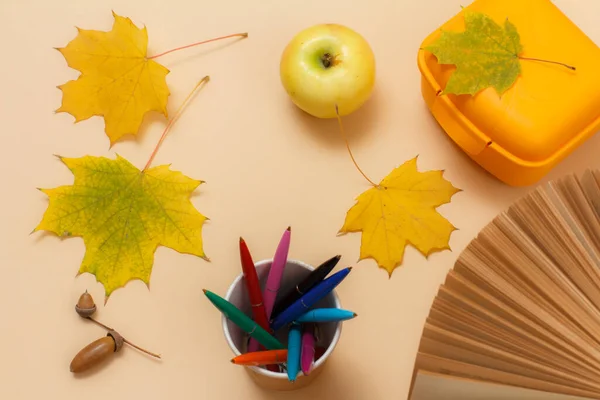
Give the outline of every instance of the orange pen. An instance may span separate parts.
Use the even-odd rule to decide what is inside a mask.
[[[254,366],[258,366],[276,364],[280,364],[286,362],[287,358],[287,348],[282,350],[270,350],[251,352],[245,353],[231,359],[231,362],[237,365]]]

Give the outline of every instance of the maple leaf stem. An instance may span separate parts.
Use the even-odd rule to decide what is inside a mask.
[[[206,83],[210,80],[210,76],[206,76],[200,80],[188,95],[177,110],[173,118],[170,119],[161,136],[158,142],[146,164],[142,171],[142,172],[147,170],[151,164],[156,154],[162,143],[166,137],[172,126],[182,113],[183,109],[192,97],[202,85]]]
[[[188,45],[175,48],[158,54],[147,58],[148,59],[154,59],[173,52],[184,49],[216,41],[234,37],[240,37],[244,38],[248,37],[248,33],[247,32],[243,33],[237,33],[219,37],[194,43]]]
[[[144,349],[136,345],[124,338],[123,337],[123,341],[136,349],[156,358],[160,359],[162,357],[161,356],[157,354]],[[95,323],[108,331],[115,331],[112,328],[94,319],[90,316],[85,317],[85,318]]]
[[[535,58],[523,57],[519,56],[517,57],[521,60],[536,61],[541,62],[550,63],[563,66],[567,68],[572,70],[576,70],[576,67],[560,62],[553,61]]]
[[[342,122],[341,116],[339,114],[339,110],[337,104],[335,106],[337,119],[341,135],[345,141],[346,147],[351,158],[353,163],[357,169],[368,182],[375,187],[379,186],[371,180],[362,170],[356,161],[351,150]]]

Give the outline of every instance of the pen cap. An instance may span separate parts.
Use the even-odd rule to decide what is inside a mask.
[[[333,352],[340,338],[343,322],[328,322],[315,324],[318,329],[317,347],[315,364],[309,375],[299,373],[295,382],[289,382],[286,371],[278,372],[272,372],[262,366],[232,366],[232,374],[243,368],[248,372],[256,384],[266,389],[282,391],[299,389],[306,386],[319,376]],[[315,267],[298,260],[288,259],[282,278],[279,294],[285,292],[288,288],[293,287],[310,273]],[[222,325],[226,341],[235,356],[247,353],[248,336],[232,322],[223,316]],[[242,273],[241,272],[232,283],[227,292],[225,298],[249,316],[253,316],[247,290]],[[312,307],[314,308],[342,308],[337,293],[334,290]],[[255,262],[257,274],[262,290],[264,289],[272,259]],[[274,336],[287,346],[287,338],[289,330],[285,327],[277,331]]]

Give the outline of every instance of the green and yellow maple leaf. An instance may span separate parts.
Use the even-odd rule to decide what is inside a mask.
[[[502,27],[486,14],[464,9],[465,27],[465,32],[453,32],[443,31],[434,43],[423,48],[435,55],[440,64],[452,64],[456,66],[456,70],[451,76],[443,90],[442,94],[468,94],[473,95],[486,88],[493,87],[500,96],[513,85],[521,72],[521,66],[519,56],[523,49],[517,29],[507,18]]]
[[[453,195],[460,191],[442,177],[443,171],[418,172],[417,167],[417,156],[393,170],[377,185],[360,194],[355,205],[347,212],[346,219],[339,233],[362,232],[360,252],[360,260],[372,258],[391,276],[394,270],[402,263],[406,246],[410,244],[420,251],[426,257],[436,251],[449,250],[449,237],[456,228],[435,210],[438,206],[450,202]]]
[[[104,285],[106,299],[116,290],[132,280],[137,279],[149,285],[156,247],[160,245],[171,248],[181,253],[191,254],[207,259],[203,250],[202,227],[207,218],[194,208],[190,200],[191,193],[203,182],[192,179],[164,165],[141,171],[125,159],[117,155],[115,160],[102,157],[85,156],[80,158],[60,158],[75,176],[73,185],[41,190],[49,197],[49,205],[41,221],[34,231],[44,230],[52,232],[61,237],[82,236],[86,249],[79,273],[91,273]]]
[[[78,28],[78,34],[66,47],[58,49],[65,58],[70,67],[82,72],[78,78],[59,86],[63,93],[62,104],[56,111],[70,113],[78,123],[93,116],[104,116],[105,132],[109,138],[111,146],[125,135],[136,135],[146,113],[151,112],[158,112],[168,117],[166,105],[170,94],[166,81],[169,70],[155,61],[147,58],[148,37],[146,28],[137,28],[129,18],[122,17],[113,12],[114,23],[111,31],[86,30]]]

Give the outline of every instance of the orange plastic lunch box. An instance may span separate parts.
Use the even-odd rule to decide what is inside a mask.
[[[549,0],[477,0],[465,8],[486,14],[501,26],[507,17],[517,28],[523,47],[522,57],[535,58],[561,62],[577,67],[574,71],[559,65],[526,60],[521,60],[522,72],[513,86],[500,97],[492,87],[473,95],[440,94],[456,67],[452,65],[440,65],[433,53],[420,49],[418,55],[418,64],[422,77],[422,95],[432,114],[450,138],[479,165],[506,184],[514,186],[526,186],[538,181],[563,159],[600,129],[600,48],[589,38]],[[425,47],[439,37],[440,30],[463,32],[465,27],[462,10],[425,39],[421,47]]]

